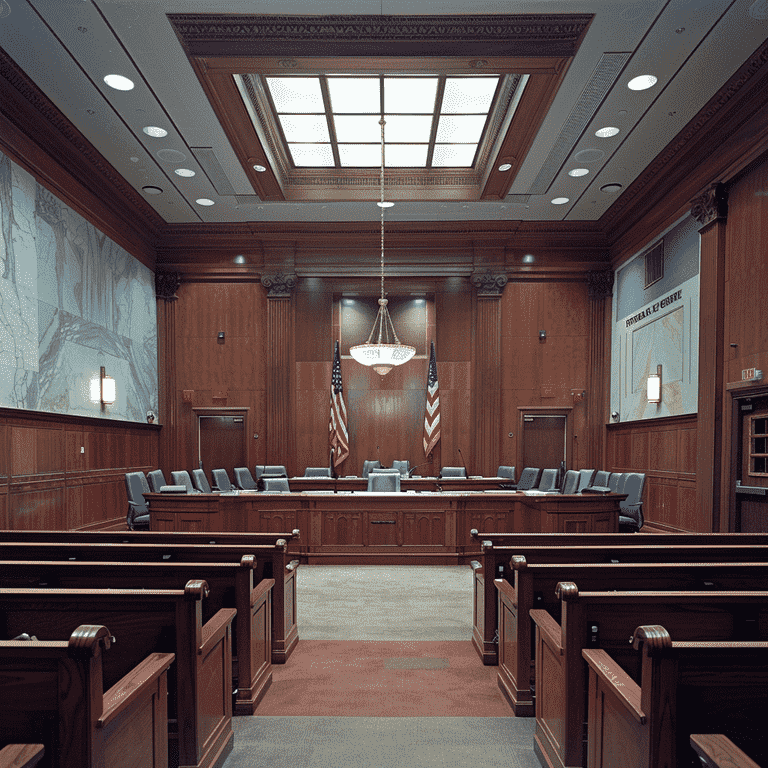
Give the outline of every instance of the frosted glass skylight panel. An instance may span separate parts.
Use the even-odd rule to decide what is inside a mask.
[[[384,107],[385,113],[432,114],[434,110],[438,79],[430,77],[422,77],[418,78],[384,78]]]
[[[280,122],[287,142],[324,142],[329,143],[330,139],[326,117],[322,115],[280,115]]]
[[[395,144],[385,146],[385,167],[426,167],[428,148],[428,144],[418,145]]]
[[[334,115],[334,122],[337,141],[351,143],[374,142],[381,143],[381,127],[379,123],[380,115]]]
[[[380,167],[381,163],[381,149],[380,145],[360,144],[339,144],[339,155],[342,167]]]
[[[269,87],[277,113],[297,113],[301,114],[320,113],[325,112],[319,77],[267,77],[266,81]]]
[[[379,77],[360,78],[344,78],[328,77],[328,86],[332,112],[340,114],[381,113]]]
[[[385,115],[385,142],[418,143],[429,143],[432,121],[432,115],[419,116],[415,115]]]
[[[334,167],[334,160],[332,150],[330,144],[288,144],[294,163],[297,167]]]
[[[436,141],[442,143],[478,143],[481,137],[486,120],[486,115],[441,115],[439,120]]]
[[[452,78],[448,77],[446,81],[441,111],[443,113],[478,114],[487,114],[490,110],[499,78],[495,77],[478,77]]]
[[[477,144],[436,144],[434,150],[432,164],[433,167],[471,167],[477,148]]]

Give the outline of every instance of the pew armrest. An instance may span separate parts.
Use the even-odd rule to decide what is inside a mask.
[[[115,718],[124,712],[150,687],[154,685],[156,681],[170,667],[176,655],[172,653],[153,653],[137,666],[104,694],[102,715],[97,722],[97,727],[104,728]]]
[[[499,594],[507,597],[513,604],[517,604],[516,590],[506,579],[494,579],[494,584]]]
[[[610,656],[606,651],[598,649],[582,649],[582,655],[589,666],[602,681],[605,686],[613,690],[616,696],[621,700],[637,722],[643,726],[646,722],[646,716],[641,709],[641,689],[632,679]]]
[[[477,574],[478,571],[482,572],[482,568],[483,568],[482,564],[478,561],[477,560],[473,560],[469,563],[473,571]]]
[[[291,571],[296,570],[299,566],[300,560],[296,559],[291,561],[286,565],[286,570]]]
[[[221,609],[202,627],[202,643],[198,651],[198,655],[204,655],[212,647],[222,639],[227,630],[230,626],[237,612],[236,609]]]
[[[561,627],[553,617],[545,609],[531,609],[529,612],[532,620],[540,630],[542,638],[546,643],[562,655],[563,653]]]
[[[10,744],[0,749],[0,768],[32,768],[38,764],[42,759],[45,750],[43,744]]]
[[[263,599],[264,595],[270,592],[274,587],[275,583],[275,579],[262,579],[256,587],[255,586],[251,593],[251,607],[253,607]]]
[[[691,734],[690,739],[691,746],[697,754],[704,768],[716,768],[720,766],[731,766],[735,768],[759,768],[758,764],[752,760],[727,737],[723,734]]]

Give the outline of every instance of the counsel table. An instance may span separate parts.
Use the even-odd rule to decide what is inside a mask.
[[[469,536],[472,528],[490,532],[571,532],[575,533],[614,532],[618,531],[618,508],[622,495],[531,495],[502,491],[369,493],[365,492],[306,492],[301,493],[146,494],[151,513],[152,531],[240,531],[301,530],[301,538],[290,542],[288,552],[311,564],[467,564],[480,553],[480,543]]]

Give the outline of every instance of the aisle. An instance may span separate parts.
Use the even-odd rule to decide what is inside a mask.
[[[235,747],[223,768],[321,768],[354,765],[358,768],[417,768],[460,768],[472,766],[541,768],[532,750],[535,721],[531,718],[514,718],[496,683],[496,667],[484,667],[471,645],[472,621],[472,572],[468,566],[300,566],[297,587],[300,642],[285,666],[273,666],[273,683],[254,717],[234,717]]]

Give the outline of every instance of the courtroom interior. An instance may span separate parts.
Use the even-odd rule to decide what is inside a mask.
[[[330,0],[313,6],[299,0],[0,0],[0,701],[0,768],[319,766],[353,761],[370,766],[519,765],[548,768],[768,764],[758,733],[768,700],[768,262],[768,3],[764,0],[553,0],[549,2]],[[72,676],[83,682],[76,693],[60,684]]]

